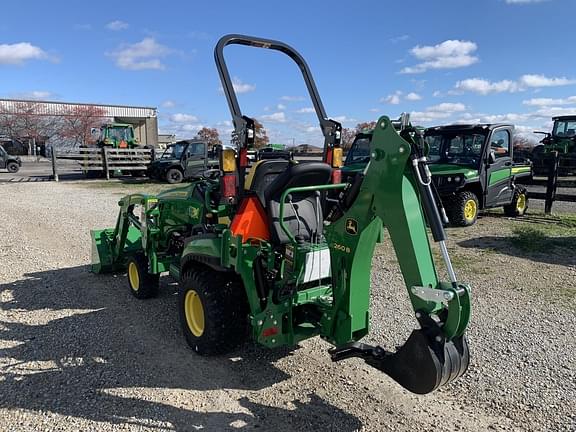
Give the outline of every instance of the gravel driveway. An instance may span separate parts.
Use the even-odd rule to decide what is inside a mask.
[[[449,245],[459,277],[473,285],[473,316],[469,334],[472,357],[471,368],[462,379],[428,396],[409,394],[387,377],[356,359],[332,364],[326,351],[330,347],[317,337],[291,350],[271,351],[247,344],[228,357],[202,358],[189,351],[179,329],[176,311],[176,284],[165,276],[160,297],[146,301],[133,299],[123,275],[94,275],[88,272],[90,245],[89,229],[114,225],[121,188],[89,186],[78,183],[2,183],[0,193],[0,431],[160,430],[369,431],[576,431],[576,257],[573,248],[531,254],[515,248],[509,241],[514,226],[537,224],[542,220],[538,215],[514,221],[498,215],[484,216],[473,228],[449,230]],[[372,334],[366,339],[390,348],[401,343],[415,325],[395,258],[388,241],[378,247],[373,262],[373,285]]]

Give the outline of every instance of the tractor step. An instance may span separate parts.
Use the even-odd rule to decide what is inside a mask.
[[[357,357],[364,359],[366,363],[375,368],[384,372],[409,391],[419,394],[426,394],[458,378],[467,370],[469,363],[469,351],[466,339],[462,337],[456,338],[449,342],[432,340],[421,330],[414,330],[404,345],[395,353],[389,352],[378,346],[373,346],[358,342],[353,342],[329,351],[332,361],[340,361],[348,358]]]

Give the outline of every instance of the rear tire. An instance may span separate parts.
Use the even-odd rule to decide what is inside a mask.
[[[7,164],[7,168],[8,172],[12,173],[16,173],[18,172],[20,167],[19,167],[18,163],[14,162],[10,162]]]
[[[473,225],[476,221],[478,216],[479,206],[478,197],[472,192],[466,191],[456,193],[454,197],[451,197],[446,208],[448,217],[451,224],[455,226],[460,226],[464,227]]]
[[[170,184],[177,184],[182,182],[183,180],[183,172],[176,168],[170,168],[166,173],[166,181]]]
[[[528,200],[527,191],[524,187],[520,187],[516,186],[512,199],[511,204],[503,207],[505,215],[511,217],[517,217],[522,216],[526,213],[528,206]]]
[[[188,267],[182,276],[179,287],[178,306],[180,322],[187,343],[196,352],[201,355],[213,355],[224,354],[232,350],[246,340],[248,333],[248,306],[243,285],[236,275],[213,270],[207,267],[198,265]]]
[[[146,299],[156,296],[159,286],[159,274],[150,274],[148,271],[148,260],[145,255],[141,253],[137,253],[128,259],[127,268],[127,273],[128,283],[131,292],[137,299]]]

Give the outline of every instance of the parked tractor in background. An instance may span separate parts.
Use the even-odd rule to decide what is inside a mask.
[[[513,161],[513,152],[512,139],[515,128],[509,124],[471,124],[433,127],[426,129],[424,134],[427,146],[428,166],[432,176],[433,183],[448,220],[453,226],[469,226],[475,223],[480,210],[498,207],[503,207],[506,215],[514,217],[523,215],[527,210],[528,198],[526,189],[518,183],[528,181],[531,177],[531,167],[529,163],[517,163]],[[363,169],[370,158],[369,147],[372,131],[366,131],[357,135],[347,156],[343,172],[343,178],[349,178]]]
[[[181,183],[182,181],[201,177],[206,170],[218,168],[218,161],[217,156],[218,148],[208,150],[208,146],[206,142],[199,140],[184,140],[168,145],[161,157],[152,162],[148,167],[147,173],[148,177],[161,181],[165,181],[171,184]]]
[[[21,158],[18,156],[13,156],[8,154],[4,148],[0,145],[0,169],[7,169],[8,172],[13,173],[17,173],[19,170],[22,164]]]
[[[358,356],[369,365],[385,373],[412,392],[425,394],[460,377],[469,365],[469,352],[465,333],[470,316],[470,286],[457,280],[445,243],[446,237],[430,186],[431,182],[425,163],[423,137],[404,120],[398,133],[387,116],[380,117],[370,139],[370,158],[363,173],[356,176],[353,184],[338,183],[342,163],[341,124],[327,116],[308,66],[300,54],[282,42],[239,35],[221,37],[215,49],[215,59],[234,124],[237,139],[236,149],[226,148],[220,154],[220,168],[185,186],[156,195],[135,194],[122,197],[116,227],[91,232],[93,252],[92,270],[96,273],[126,271],[129,290],[140,300],[157,294],[160,274],[166,271],[179,282],[178,312],[185,340],[195,352],[204,356],[228,353],[248,337],[268,348],[289,346],[318,335],[335,347],[329,352],[334,362]],[[251,167],[247,156],[255,141],[255,119],[242,114],[222,51],[230,43],[283,52],[295,61],[304,79],[324,137],[323,162],[299,162],[282,159],[260,160]],[[397,352],[358,342],[370,332],[370,271],[375,246],[385,226],[388,230],[418,325]],[[448,273],[449,281],[439,281],[427,231],[427,221]],[[329,211],[324,192],[333,190],[342,192]]]
[[[534,133],[546,135],[540,142],[541,145],[534,148],[533,153],[533,167],[535,175],[548,175],[550,172],[550,163],[557,151],[559,159],[558,170],[558,175],[562,176],[565,175],[576,174],[576,115],[552,117],[553,123],[552,133],[536,131]]]
[[[100,128],[92,128],[92,136],[98,147],[102,147],[106,146],[117,149],[127,149],[136,148],[138,145],[138,141],[135,137],[133,126],[134,125],[121,123],[107,123],[100,126]]]

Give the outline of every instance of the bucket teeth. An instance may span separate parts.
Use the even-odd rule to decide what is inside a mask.
[[[431,340],[423,330],[414,330],[404,345],[395,353],[388,352],[381,348],[355,342],[330,350],[332,361],[338,361],[353,357],[361,357],[371,366],[384,372],[405,388],[413,393],[422,394],[430,393],[439,387],[452,381],[464,374],[469,364],[469,352],[467,342],[463,336],[448,342]]]

